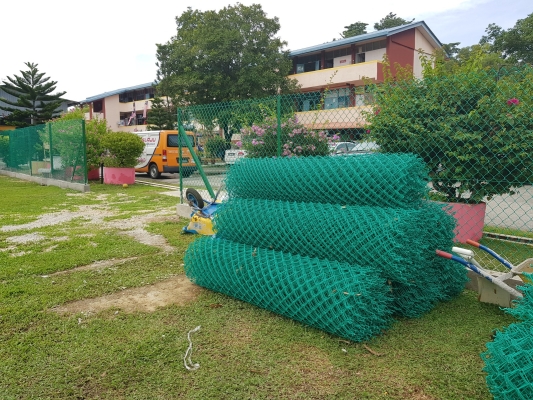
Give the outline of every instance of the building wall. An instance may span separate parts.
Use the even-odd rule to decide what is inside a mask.
[[[104,98],[104,105],[103,112],[109,128],[114,131],[126,131],[145,130],[145,125],[140,125],[122,126],[117,123],[121,120],[120,113],[126,113],[131,114],[135,102],[136,115],[144,112],[145,101],[148,101],[148,110],[151,110],[151,100],[140,100],[133,102],[123,103],[119,102],[119,95],[117,94]],[[93,112],[93,118],[98,117],[97,114]]]
[[[381,61],[383,60],[383,56],[386,52],[386,47],[381,49],[369,51],[365,53],[365,62],[374,61]]]
[[[422,64],[420,60],[420,56],[423,55],[429,56],[433,53],[435,49],[426,38],[425,38],[420,30],[416,29],[415,32],[415,46],[414,46],[417,51],[415,53],[415,58],[413,68],[414,75],[418,78],[422,78]],[[417,50],[422,50],[422,53],[421,53]]]
[[[409,66],[414,66],[415,45],[415,28],[395,34],[387,38],[387,53],[389,60],[392,74],[396,75],[396,70],[393,64],[397,63],[402,66],[411,65]]]
[[[301,85],[303,89],[321,87],[325,87],[331,84],[336,84],[340,83],[357,81],[362,80],[364,77],[378,79],[378,69],[380,69],[380,63],[375,61],[368,62],[355,64],[339,67],[330,68],[322,70],[303,73],[292,75],[290,77],[297,80]]]

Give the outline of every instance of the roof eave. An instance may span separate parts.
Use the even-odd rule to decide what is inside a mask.
[[[425,32],[427,37],[434,42],[433,44],[438,47],[442,47],[442,44],[433,33],[424,21],[420,21],[409,24],[384,30],[376,31],[365,34],[329,42],[319,45],[312,46],[305,48],[296,50],[289,52],[289,56],[293,57],[305,54],[314,53],[332,48],[358,43],[377,38],[385,38],[404,31],[421,27]]]

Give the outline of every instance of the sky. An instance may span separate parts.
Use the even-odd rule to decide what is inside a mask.
[[[218,9],[237,2],[214,0],[191,1],[173,0],[90,0],[82,3],[62,0],[40,0],[12,1],[2,0],[0,4],[1,36],[0,59],[0,82],[26,69],[25,62],[37,63],[40,71],[57,83],[57,91],[66,91],[64,98],[77,101],[109,91],[154,81],[156,76],[156,43],[167,43],[176,32],[175,17],[180,15],[189,7],[203,11]],[[368,1],[338,0],[334,2],[271,0],[240,0],[242,4],[260,3],[268,18],[278,17],[281,27],[278,36],[287,43],[286,49],[295,50],[327,42],[340,37],[343,27],[358,21],[368,23],[367,31],[373,31],[373,25],[390,12],[405,19],[425,22],[442,43],[461,42],[460,47],[477,44],[489,23],[495,23],[506,30],[513,27],[518,19],[523,19],[533,12],[533,2],[529,0],[405,0],[401,2],[394,0]]]

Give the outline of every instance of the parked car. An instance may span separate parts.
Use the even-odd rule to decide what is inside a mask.
[[[379,146],[377,143],[373,142],[356,142],[358,143],[354,143],[354,145],[349,151],[345,152],[336,153],[335,155],[344,155],[348,156],[366,154],[373,153],[379,151]]]
[[[235,163],[237,159],[244,158],[247,154],[248,153],[244,150],[240,149],[230,149],[225,151],[225,154],[224,159],[225,163],[231,165]]]
[[[352,150],[356,144],[355,142],[336,142],[338,143],[333,143],[329,145],[330,153],[333,155],[343,154],[348,152]]]

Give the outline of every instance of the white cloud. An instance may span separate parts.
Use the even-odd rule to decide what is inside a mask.
[[[39,63],[39,70],[58,82],[58,90],[67,91],[66,98],[77,100],[115,89],[153,81],[156,73],[156,44],[168,41],[176,32],[175,17],[186,10],[188,3],[165,0],[154,1],[128,0],[94,0],[82,3],[74,3],[64,0],[7,1],[0,5],[3,32],[0,68],[0,81],[25,69],[24,61]],[[456,41],[471,44],[479,40],[485,27],[492,22],[508,27],[498,21],[499,13],[492,9],[490,13],[480,11],[496,7],[496,0],[448,0],[444,2],[409,0],[402,3],[390,0],[383,0],[379,3],[347,1],[309,3],[268,0],[261,4],[269,17],[278,16],[281,26],[279,36],[288,42],[288,49],[297,49],[329,41],[338,36],[345,26],[357,21],[368,22],[370,31],[374,24],[390,12],[407,19],[425,20],[433,31],[443,42]],[[512,11],[506,10],[507,21],[527,17],[525,10],[531,0],[516,0]],[[213,0],[205,0],[188,4],[202,10],[217,9],[228,4]],[[460,27],[458,20],[473,20],[482,15],[484,20],[478,20],[474,31],[468,22]],[[241,3],[248,5],[258,1],[241,0]],[[505,3],[501,7],[510,8]]]

